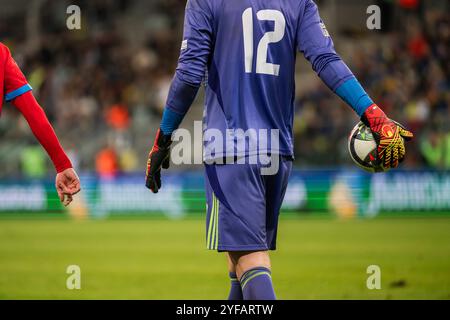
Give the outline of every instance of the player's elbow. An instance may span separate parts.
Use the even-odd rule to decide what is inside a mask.
[[[19,110],[27,121],[31,123],[35,123],[38,125],[44,124],[48,121],[44,111],[39,104],[33,95],[31,91],[19,96],[12,100],[12,104]]]
[[[199,88],[204,78],[204,73],[188,71],[178,68],[176,72],[176,76],[177,80],[189,86]]]
[[[311,58],[311,62],[313,70],[318,74],[319,74],[325,69],[332,63],[338,61],[342,61],[339,55],[334,52],[329,52],[321,54],[315,56]]]

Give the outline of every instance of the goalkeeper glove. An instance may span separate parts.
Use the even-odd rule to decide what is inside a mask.
[[[148,156],[147,166],[146,173],[146,187],[154,193],[158,193],[158,192],[161,187],[161,168],[168,169],[170,164],[170,146],[172,142],[171,135],[164,135],[160,128],[158,129],[154,144]]]
[[[400,124],[388,118],[382,110],[375,104],[373,104],[365,111],[361,119],[365,125],[370,128],[377,144],[377,158],[374,159],[376,164],[384,169],[395,168],[398,166],[399,162],[403,161],[406,152],[405,149],[404,140],[408,141],[413,138],[413,133],[407,130]]]

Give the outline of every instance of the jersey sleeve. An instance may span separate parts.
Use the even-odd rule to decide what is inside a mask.
[[[180,55],[177,69],[170,88],[166,104],[166,107],[179,114],[184,115],[190,107],[193,102],[204,77],[206,71],[207,65],[212,49],[213,28],[212,25],[212,16],[210,8],[206,0],[190,0],[187,4],[185,14],[184,29]]]
[[[325,83],[328,87],[334,91],[344,82],[354,77],[352,73],[336,52],[334,46],[332,39],[325,25],[320,16],[317,5],[311,0],[305,0],[303,10],[300,11],[299,24],[297,30],[297,42],[298,50],[303,53],[305,57],[311,64],[313,69]]]
[[[10,52],[8,48],[4,47],[4,49],[6,52],[6,56],[4,68],[4,84],[5,100],[10,101],[23,94],[27,92],[32,90],[25,77],[19,67],[15,61],[12,57]]]
[[[30,91],[18,96],[11,103],[21,112],[28,123],[34,135],[47,152],[53,163],[58,174],[66,169],[73,167],[59,142],[57,137],[44,111],[40,106]]]
[[[200,84],[205,74],[207,64],[212,48],[213,29],[212,22],[212,13],[208,3],[204,0],[189,0],[186,7],[185,15],[183,41],[182,40],[181,51],[177,71],[181,72],[185,77],[187,81],[193,84]]]
[[[298,50],[302,52],[308,60],[317,55],[323,53],[335,53],[334,49],[334,45],[330,35],[326,27],[319,14],[318,6],[312,0],[306,0],[303,10],[301,10],[299,20],[299,26],[297,32],[297,38]]]

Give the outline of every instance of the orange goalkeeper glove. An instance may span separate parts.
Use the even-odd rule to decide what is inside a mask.
[[[370,128],[377,144],[377,158],[373,160],[384,169],[395,168],[398,166],[399,162],[402,162],[406,153],[404,142],[413,139],[413,133],[407,130],[400,124],[388,118],[384,112],[375,104],[373,104],[366,110],[361,118],[365,125]]]

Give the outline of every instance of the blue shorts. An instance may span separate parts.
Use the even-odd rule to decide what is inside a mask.
[[[292,167],[292,160],[280,158],[279,163],[279,171],[274,175],[261,175],[261,164],[220,164],[205,165],[205,173],[207,205],[206,236],[207,248],[212,250],[225,251],[254,251],[275,250],[279,213],[284,197]]]

